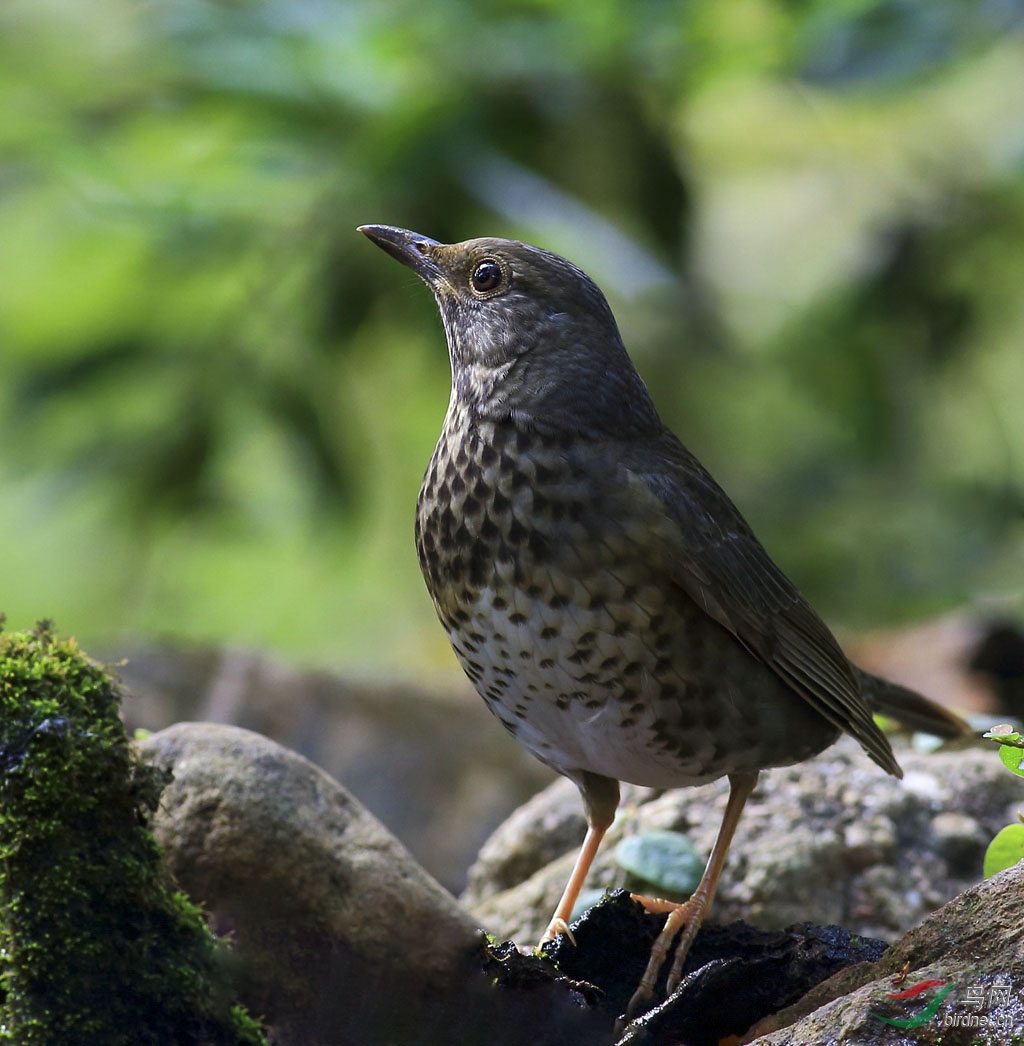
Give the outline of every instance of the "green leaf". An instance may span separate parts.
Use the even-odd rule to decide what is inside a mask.
[[[1024,750],[1024,739],[1019,731],[1018,731],[1010,724],[1000,724],[992,727],[989,731],[982,734],[982,738],[996,741],[998,743],[1015,747]]]
[[[1006,745],[1000,745],[999,752],[1000,759],[1007,768],[1019,776],[1024,777],[1024,769],[1021,765],[1024,754],[1024,749],[1017,747]]]
[[[664,830],[653,830],[623,839],[615,849],[615,859],[620,866],[634,875],[668,893],[686,896],[693,892],[700,880],[704,863],[695,850],[691,841],[681,833]]]
[[[987,878],[1014,865],[1024,858],[1024,823],[1005,826],[994,838],[986,851],[983,868],[983,877]]]

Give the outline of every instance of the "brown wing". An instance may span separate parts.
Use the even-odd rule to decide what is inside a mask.
[[[851,665],[829,630],[765,551],[736,507],[699,462],[667,430],[657,444],[626,451],[621,460],[627,472],[630,499],[653,498],[673,526],[660,530],[669,533],[672,546],[668,551],[671,577],[704,611],[733,634],[748,651],[767,666],[826,719],[855,737],[872,759],[891,774],[903,776],[887,740],[873,720]]]

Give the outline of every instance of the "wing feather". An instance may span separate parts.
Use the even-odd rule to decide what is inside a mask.
[[[854,736],[874,761],[893,775],[902,776],[887,739],[874,722],[854,670],[831,632],[765,551],[733,503],[701,465],[666,429],[654,447],[637,448],[621,458],[632,502],[649,500],[647,507],[665,516],[673,526],[657,528],[659,533],[670,535],[667,559],[672,580],[706,612],[827,720]],[[652,461],[659,463],[656,471],[649,466]]]

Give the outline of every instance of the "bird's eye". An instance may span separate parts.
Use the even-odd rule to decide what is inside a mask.
[[[472,289],[478,293],[485,293],[494,290],[500,286],[504,275],[501,265],[493,259],[485,259],[476,265],[472,273],[471,280]]]

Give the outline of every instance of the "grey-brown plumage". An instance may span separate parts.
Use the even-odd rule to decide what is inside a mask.
[[[448,341],[453,381],[447,416],[421,489],[416,513],[416,544],[427,587],[461,665],[493,712],[539,759],[578,784],[592,831],[548,933],[562,930],[593,854],[618,802],[618,780],[659,787],[693,785],[729,775],[735,797],[696,903],[682,911],[651,965],[660,965],[678,925],[688,921],[673,975],[710,901],[735,822],[760,769],[806,760],[847,732],[890,774],[901,772],[864,696],[877,689],[899,707],[899,691],[854,669],[825,625],[769,557],[729,498],[658,417],[648,392],[629,359],[604,296],[583,272],[555,254],[511,240],[479,239],[451,245],[388,226],[364,226],[365,235],[424,278],[438,302]],[[961,722],[915,694],[916,711],[940,733],[959,732]],[[657,911],[679,907],[651,901]]]

